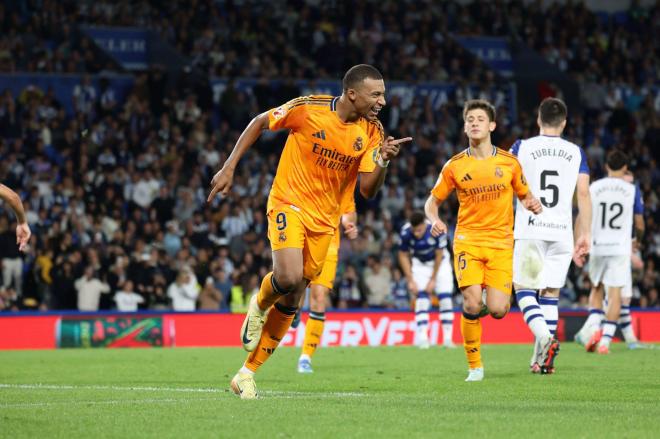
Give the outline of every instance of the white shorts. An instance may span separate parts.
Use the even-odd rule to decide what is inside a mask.
[[[435,293],[453,293],[453,288],[454,286],[452,264],[449,252],[445,249],[443,253],[443,259],[439,268],[436,278]],[[420,289],[424,289],[431,277],[433,269],[434,261],[422,262],[415,258],[412,258],[412,276],[414,281]]]
[[[555,288],[562,288],[565,284],[573,253],[573,244],[566,241],[552,241],[517,239],[514,244],[513,267],[513,282],[521,287],[534,289]]]
[[[631,272],[631,260],[629,255],[600,256],[592,255],[589,260],[589,276],[594,286],[602,284],[607,287],[624,287],[631,282],[632,275]]]
[[[632,270],[628,270],[630,271],[627,271],[625,284],[622,289],[621,292],[621,298],[624,299],[628,298],[632,298],[633,294],[632,281]],[[607,293],[607,289],[606,287],[606,291]]]

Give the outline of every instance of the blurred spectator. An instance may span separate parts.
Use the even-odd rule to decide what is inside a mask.
[[[115,293],[114,298],[118,311],[127,312],[134,312],[138,310],[138,305],[144,303],[145,299],[140,295],[136,293],[133,289],[133,284],[129,279],[123,283],[123,285],[121,289]]]
[[[175,281],[167,288],[167,296],[171,298],[172,302],[172,308],[176,311],[194,311],[196,308],[196,302],[199,294],[199,290],[196,279],[189,269],[183,268],[178,273]]]
[[[199,295],[199,305],[198,309],[203,310],[209,310],[216,311],[220,310],[223,300],[223,295],[221,291],[216,287],[213,277],[210,276],[206,278],[206,281]]]
[[[391,274],[388,268],[382,262],[380,257],[375,255],[370,255],[367,259],[367,265],[363,273],[363,281],[365,285],[367,296],[367,302],[370,307],[386,307],[391,288]]]
[[[109,285],[101,281],[97,276],[93,267],[88,265],[85,269],[83,276],[76,280],[74,285],[78,295],[77,307],[79,311],[98,311],[101,294],[105,294],[110,293],[110,289]]]
[[[10,225],[8,219],[4,215],[0,217],[0,261],[2,265],[3,287],[5,289],[12,287],[19,297],[23,294],[23,257],[18,249],[16,243],[15,224]]]
[[[408,291],[406,279],[403,277],[400,269],[396,268],[392,271],[391,294],[388,301],[394,309],[401,310],[410,310],[410,299]]]
[[[355,267],[349,264],[345,269],[339,282],[337,290],[337,307],[341,309],[354,308],[359,308],[365,306],[365,301],[359,285],[359,279]]]

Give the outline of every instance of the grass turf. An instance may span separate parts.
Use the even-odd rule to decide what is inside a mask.
[[[315,374],[299,375],[295,369],[299,349],[281,348],[258,374],[257,383],[262,399],[243,402],[227,390],[229,381],[245,357],[239,348],[12,351],[0,352],[0,438],[35,437],[257,437],[409,437],[656,437],[660,423],[660,349],[629,351],[621,344],[614,345],[610,356],[587,354],[572,343],[564,343],[557,364],[557,373],[551,376],[532,375],[527,371],[531,345],[488,345],[483,347],[486,377],[482,383],[465,383],[466,367],[463,350],[434,348],[423,352],[413,347],[320,349],[314,359]]]

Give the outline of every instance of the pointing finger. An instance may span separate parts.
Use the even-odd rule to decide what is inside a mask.
[[[397,145],[403,143],[409,142],[413,140],[413,138],[411,137],[404,137],[406,138],[395,139],[390,141],[390,144],[393,145]]]
[[[217,186],[214,186],[207,199],[207,202],[211,202],[215,196],[217,194],[218,190]]]

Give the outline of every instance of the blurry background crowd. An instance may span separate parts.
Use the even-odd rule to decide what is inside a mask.
[[[379,68],[387,81],[453,83],[457,87],[440,106],[421,96],[408,101],[392,94],[380,116],[388,134],[416,139],[390,167],[384,187],[373,201],[357,198],[360,234],[356,241],[343,240],[335,288],[329,300],[335,307],[409,308],[408,292],[396,262],[398,232],[413,210],[421,208],[445,161],[467,146],[462,131],[462,102],[471,97],[484,97],[498,104],[498,125],[492,140],[501,148],[537,133],[534,111],[511,112],[502,96],[510,81],[457,44],[452,35],[493,35],[521,41],[569,78],[580,90],[578,104],[570,106],[566,137],[585,148],[593,179],[604,176],[604,157],[611,148],[622,148],[632,156],[631,168],[645,200],[647,231],[635,265],[633,306],[658,307],[660,245],[657,156],[660,121],[659,4],[643,7],[634,2],[628,10],[613,14],[597,14],[576,1],[560,7],[539,2],[494,2],[338,1],[253,2],[204,0],[160,2],[146,0],[93,1],[16,0],[0,5],[0,72],[8,73],[81,74],[72,92],[73,111],[68,111],[52,90],[28,85],[19,94],[5,89],[0,96],[0,181],[20,193],[34,234],[28,254],[20,255],[15,244],[14,219],[6,209],[0,220],[0,310],[33,309],[108,309],[241,310],[273,262],[266,236],[266,201],[286,133],[266,133],[240,162],[230,196],[206,204],[210,179],[225,161],[241,131],[254,115],[314,89],[316,79],[338,80],[350,65],[369,62]],[[158,66],[135,72],[133,85],[123,97],[107,78],[123,70],[78,30],[83,25],[148,27],[190,61],[180,75]],[[585,271],[573,268],[561,298],[563,307],[585,306],[590,283]],[[541,83],[538,95],[568,98],[555,83]],[[442,217],[453,226],[458,206],[454,198],[443,207]],[[227,78],[226,87],[215,97],[209,78]],[[254,78],[255,85],[246,90],[235,85],[234,78]],[[309,80],[303,91],[297,79]]]

